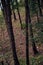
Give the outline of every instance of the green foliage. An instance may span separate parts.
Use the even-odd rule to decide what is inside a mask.
[[[43,65],[43,55],[39,55],[35,57],[30,57],[30,65]],[[19,58],[21,59],[19,59],[20,65],[26,65],[26,60],[24,59]]]
[[[30,60],[30,65],[39,65],[43,65],[43,60],[43,56],[40,55],[36,57],[31,57]],[[42,64],[41,64],[41,63],[42,63]]]
[[[11,0],[10,4],[11,2],[11,9],[17,9],[17,5],[18,7],[23,7],[24,6],[24,2],[23,4],[24,0],[22,3],[21,0],[20,1],[19,3],[17,0],[18,4],[16,2],[16,0]]]
[[[32,14],[38,13],[37,12],[37,1],[33,0],[35,1],[31,0],[30,1],[30,9]]]
[[[36,34],[38,35],[34,37],[36,37],[37,40],[38,38],[38,42],[39,40],[42,44],[43,42],[43,22],[39,21],[41,22],[35,24],[35,29],[37,29]]]
[[[20,0],[19,5],[20,6],[24,6],[25,5],[24,0]]]
[[[35,24],[35,27],[39,29],[43,29],[43,22],[41,20],[40,22]]]
[[[26,27],[26,23],[23,23],[22,26],[24,30]],[[32,24],[30,24],[32,23],[28,24],[29,28]]]
[[[19,59],[20,65],[26,65],[26,60],[24,59]]]

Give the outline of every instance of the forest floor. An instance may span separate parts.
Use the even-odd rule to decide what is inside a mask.
[[[12,22],[14,35],[15,39],[16,47],[18,58],[25,59],[26,57],[26,43],[25,34],[25,30],[23,29],[22,31],[21,28],[19,20],[17,13],[16,12],[17,18],[17,20],[15,22],[13,16],[12,17]],[[9,40],[9,36],[7,30],[5,23],[3,28],[3,24],[1,28],[0,26],[0,43],[3,43],[1,44],[0,45],[1,46],[4,48],[2,50],[0,46],[0,55],[4,52],[6,56],[7,54],[7,58],[9,58],[11,59],[8,60],[11,60],[12,56],[13,55],[10,55],[11,56],[9,57],[9,55],[10,54],[12,54],[12,50],[11,45]],[[40,53],[40,55],[43,55],[43,44],[40,44],[40,45],[36,43],[37,49]],[[32,44],[29,40],[29,57],[34,57],[33,51],[32,48]],[[25,23],[25,17],[23,16],[25,16],[24,12],[22,12],[20,11],[22,22],[23,23]],[[34,23],[34,21],[37,21],[37,17],[35,16],[30,19],[32,19],[32,23]],[[30,33],[29,32],[29,34],[30,34]]]

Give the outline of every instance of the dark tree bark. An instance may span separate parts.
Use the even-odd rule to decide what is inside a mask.
[[[5,15],[5,19],[7,28],[9,35],[11,43],[13,54],[14,61],[14,65],[20,65],[18,60],[16,52],[15,41],[14,37],[12,24],[11,17],[11,13],[10,4],[9,0],[4,1],[6,0],[1,0],[3,7]]]
[[[25,0],[25,4],[26,16],[26,64],[29,65],[29,51],[28,48],[29,50],[28,46],[29,48],[29,44],[28,33],[28,24],[29,20],[28,19],[28,0]]]
[[[34,38],[33,33],[31,21],[30,15],[29,13],[29,18],[30,30],[30,34],[32,43],[32,47],[33,49],[34,55],[38,54],[38,52],[36,47],[35,42],[33,38]],[[30,11],[29,12],[30,14]]]
[[[4,16],[4,11],[2,6],[1,9]]]
[[[10,64],[6,58],[6,61],[7,65],[11,65]]]
[[[32,47],[33,49],[34,55],[38,54],[38,52],[36,47],[35,42],[33,38],[34,38],[33,33],[31,21],[30,15],[29,13],[29,18],[30,30],[30,34],[32,43]],[[29,12],[30,14],[30,11]]]
[[[26,42],[27,54],[28,52],[28,22],[30,26],[30,34],[32,41],[32,46],[34,53],[35,56],[38,52],[36,47],[35,42],[33,38],[33,34],[32,27],[30,14],[30,10],[28,4],[28,0],[25,0],[26,7],[25,5],[26,9],[26,38],[27,42]],[[27,58],[28,60],[28,57]]]
[[[17,10],[20,22],[21,26],[21,29],[23,29],[22,26],[22,22],[21,17],[19,11],[18,4],[17,0],[16,0]]]
[[[4,10],[2,4],[0,2],[0,6],[3,14],[4,16]]]
[[[38,11],[36,12],[37,16],[36,14],[37,18],[38,24],[40,22],[39,19]]]
[[[17,20],[16,15],[14,11],[13,9],[13,11],[14,19]]]
[[[12,9],[14,17],[14,20],[17,20],[16,15],[14,9],[14,1],[12,4],[12,0],[11,1]]]
[[[0,64],[3,65],[4,65],[4,61],[0,61]]]
[[[38,1],[38,5],[40,14],[40,16],[42,16],[42,12],[40,0],[36,0]]]
[[[4,63],[5,62],[1,61],[1,64],[4,65]]]
[[[41,0],[41,6],[43,10],[43,0]]]

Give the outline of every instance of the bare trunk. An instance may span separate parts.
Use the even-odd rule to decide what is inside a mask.
[[[35,44],[35,42],[33,38],[34,36],[33,36],[32,24],[31,24],[30,10],[28,5],[26,5],[26,9],[27,11],[26,12],[27,12],[27,23],[26,23],[28,27],[28,24],[27,23],[29,23],[30,26],[30,35],[32,40],[32,48],[33,48],[33,52],[34,52],[34,54],[37,54],[38,52]],[[28,4],[28,1],[26,0],[27,4]],[[28,45],[28,42],[26,43]],[[27,33],[28,36],[28,33]],[[27,29],[28,30],[28,28]],[[28,40],[27,41],[28,41]]]
[[[14,20],[18,20],[16,19],[16,15],[13,9]]]
[[[11,12],[9,0],[7,0],[7,2],[4,1],[6,0],[1,0],[4,10],[6,23],[7,28],[11,42],[12,49],[13,53],[14,63],[14,65],[20,65],[18,60],[16,52],[15,41],[14,37],[12,24],[11,17]],[[7,3],[7,4],[6,5],[6,3]]]
[[[7,65],[11,65],[10,64],[6,58],[6,61]]]
[[[33,38],[34,38],[33,33],[31,21],[30,14],[30,10],[28,11],[29,13],[29,18],[30,30],[30,34],[32,43],[32,47],[33,49],[34,55],[38,54],[37,48],[36,47],[35,42]]]
[[[28,32],[28,0],[25,0],[25,4],[26,16],[26,64],[29,65],[29,49],[28,51],[29,47],[29,43]]]
[[[18,4],[17,0],[16,0],[17,10],[20,22],[21,26],[21,29],[23,29],[22,26],[22,22],[21,17],[19,11]]]
[[[41,6],[43,10],[43,0],[41,0]]]
[[[4,65],[4,63],[5,62],[1,61],[1,65]]]
[[[36,11],[37,17],[38,24],[40,22],[39,19],[38,11],[37,13]]]
[[[40,3],[40,0],[38,0],[38,4],[40,15],[41,17],[42,15],[42,11]]]
[[[16,18],[16,15],[14,9],[14,2],[13,5],[11,0],[12,9],[14,17],[14,20],[18,20]]]
[[[30,33],[32,44],[34,54],[35,56],[38,52],[36,47],[35,42],[33,38],[34,38],[33,33],[31,21],[30,14],[30,10],[28,11],[29,13],[29,19],[30,29]]]

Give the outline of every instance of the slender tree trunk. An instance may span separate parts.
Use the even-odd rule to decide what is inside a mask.
[[[11,11],[10,7],[9,0],[6,0],[6,3],[5,0],[1,0],[4,10],[6,23],[7,28],[11,42],[12,49],[13,53],[14,63],[14,65],[20,65],[18,60],[16,52],[15,41],[14,37],[12,24],[11,17]]]
[[[11,65],[10,64],[6,58],[6,61],[7,65]]]
[[[14,11],[13,9],[13,11],[14,19],[17,20],[16,15]]]
[[[28,20],[29,22],[28,17],[28,0],[25,0],[25,4],[26,16],[26,64],[29,65],[29,49],[28,51],[29,47],[29,43],[28,34]]]
[[[4,16],[4,10],[2,5],[0,6],[3,14]]]
[[[30,33],[32,44],[34,54],[35,56],[38,52],[36,47],[35,42],[33,38],[34,38],[33,33],[31,21],[30,15],[30,11],[28,11],[29,13],[29,19],[30,29]]]
[[[43,10],[43,0],[41,0],[41,6]]]
[[[27,14],[27,24],[29,21],[30,29],[30,33],[32,41],[32,45],[34,54],[37,54],[38,52],[36,47],[35,42],[33,38],[33,34],[32,27],[30,14],[30,10],[28,5],[28,1],[26,0],[25,1],[27,5],[26,4],[26,8],[27,12],[26,10]],[[28,28],[27,29],[28,31]]]
[[[14,4],[13,0],[10,1],[12,7],[12,11],[14,16],[14,20],[18,20],[16,18],[16,15],[14,9]]]
[[[29,19],[30,29],[30,33],[32,44],[34,54],[35,56],[38,52],[36,47],[35,42],[33,38],[34,38],[33,33],[31,21],[30,14],[30,10],[29,12]]]
[[[40,0],[36,0],[38,1],[38,5],[40,14],[41,17],[42,15],[42,11],[40,3]]]
[[[1,65],[4,65],[4,62],[2,60]]]
[[[38,24],[40,22],[39,19],[38,11],[36,12]]]
[[[19,11],[18,4],[17,0],[16,0],[17,10],[20,22],[21,26],[21,30],[22,28],[22,22],[21,17]]]
[[[1,9],[3,13],[4,16],[4,11],[1,7]]]

